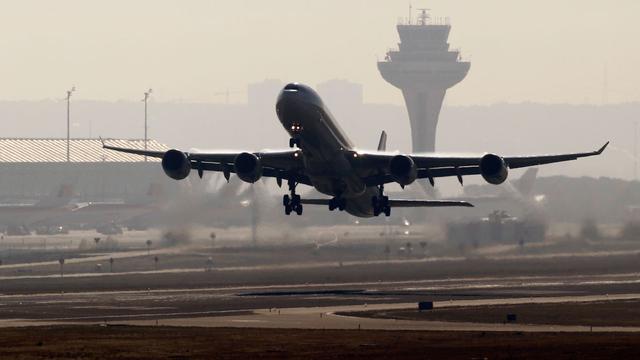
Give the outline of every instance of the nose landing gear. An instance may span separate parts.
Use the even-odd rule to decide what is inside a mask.
[[[288,183],[291,194],[283,196],[283,205],[285,209],[285,215],[290,215],[293,211],[298,215],[302,215],[303,208],[300,195],[295,193],[295,189],[297,184],[293,181],[289,179],[289,183]]]
[[[389,204],[389,197],[384,195],[384,186],[380,184],[379,189],[379,195],[372,197],[372,202],[373,212],[374,216],[378,216],[382,213],[384,213],[386,217],[390,216],[391,208]]]
[[[289,147],[292,148],[297,146],[299,149],[300,145],[300,139],[299,135],[302,131],[303,129],[301,125],[297,123],[292,123],[291,128],[292,138],[290,138],[289,143]]]
[[[289,147],[292,148],[296,147],[300,147],[300,139],[298,138],[290,138],[289,143]]]

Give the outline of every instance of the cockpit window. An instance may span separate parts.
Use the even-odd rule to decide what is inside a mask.
[[[284,91],[285,90],[297,91],[301,89],[300,88],[298,84],[294,83],[289,83],[284,87]]]

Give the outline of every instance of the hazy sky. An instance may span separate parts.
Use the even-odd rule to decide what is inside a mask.
[[[376,58],[383,58],[386,51],[398,42],[395,26],[399,17],[407,16],[409,1],[381,0],[163,1],[156,0],[66,1],[2,0],[0,4],[0,100],[60,98],[73,83],[78,87],[77,98],[113,100],[141,98],[145,88],[153,87],[156,100],[223,101],[216,93],[231,89],[231,101],[246,101],[246,84],[270,78],[314,84],[333,78],[346,78],[363,84],[367,102],[401,103],[399,91],[383,81],[376,68]],[[511,1],[505,0],[465,1],[447,0],[413,1],[413,8],[430,7],[434,16],[450,17],[453,27],[449,43],[472,62],[470,73],[465,80],[450,91],[447,100],[449,104],[480,104],[521,101],[588,103],[640,101],[640,41],[640,0],[561,0]]]

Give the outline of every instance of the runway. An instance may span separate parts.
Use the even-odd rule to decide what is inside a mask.
[[[498,254],[472,257],[456,256],[384,256],[379,242],[364,244],[355,241],[319,250],[308,246],[281,245],[263,248],[247,247],[215,249],[194,245],[120,252],[91,253],[69,258],[62,278],[59,265],[52,261],[17,263],[0,266],[0,327],[74,324],[149,325],[257,328],[414,330],[444,331],[561,332],[639,332],[640,323],[625,321],[638,316],[620,310],[621,303],[640,301],[640,271],[637,250],[596,250],[577,252]],[[612,307],[611,323],[596,322],[592,319],[544,323],[550,319],[528,319],[535,306],[556,306],[561,310],[568,304],[584,304],[595,309]],[[433,301],[435,319],[414,316],[419,301]],[[504,323],[502,312],[513,311],[527,315],[516,323]],[[103,264],[111,257],[116,258],[115,271],[95,271],[97,264]],[[489,309],[501,316],[492,318],[479,316],[474,311]],[[208,258],[213,258],[214,265],[210,270],[204,266]],[[520,306],[515,310],[499,310],[509,306]],[[446,309],[460,309],[460,316],[457,310],[442,315]],[[156,255],[162,260],[153,263]]]
[[[99,322],[94,318],[71,317],[67,318],[54,318],[46,320],[5,319],[0,321],[0,327],[64,324],[85,324],[89,323],[119,325],[154,326],[173,326],[278,328],[321,329],[399,330],[460,331],[547,332],[640,332],[640,326],[574,326],[497,323],[493,324],[466,322],[421,321],[370,318],[339,315],[346,312],[378,311],[416,309],[417,303],[387,303],[383,304],[369,304],[313,307],[250,309],[243,311],[222,311],[193,313],[165,312],[160,320],[157,313],[115,316],[104,316]],[[632,294],[573,296],[563,296],[523,298],[466,300],[457,300],[434,302],[434,309],[443,308],[469,307],[528,304],[588,303],[610,301],[640,300],[640,293]],[[128,310],[151,310],[143,307],[138,309],[130,308]]]

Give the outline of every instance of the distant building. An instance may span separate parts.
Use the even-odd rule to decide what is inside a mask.
[[[249,84],[247,89],[248,97],[248,105],[251,107],[261,107],[270,106],[275,108],[275,103],[278,95],[284,86],[284,84],[281,80],[273,79],[267,79],[261,82]]]
[[[77,197],[88,201],[110,199],[120,199],[128,201],[135,201],[150,196],[154,196],[175,186],[164,174],[159,163],[159,159],[149,158],[147,163],[142,156],[120,153],[103,149],[99,139],[71,139],[70,144],[70,162],[66,162],[66,139],[26,138],[0,138],[0,201],[9,201],[13,199],[36,199],[53,193],[62,186],[70,188]],[[144,149],[144,140],[106,139],[107,144]],[[166,146],[154,140],[148,140],[148,150],[167,150]]]
[[[363,102],[363,88],[362,84],[350,82],[350,81],[342,79],[333,79],[317,85],[317,90],[326,105],[331,109],[353,110],[362,106]]]

